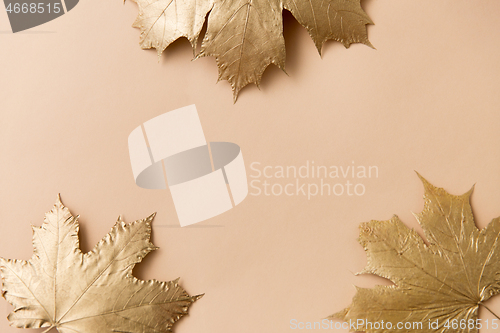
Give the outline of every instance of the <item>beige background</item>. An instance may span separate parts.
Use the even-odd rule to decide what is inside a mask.
[[[109,230],[120,213],[129,221],[158,212],[154,225],[153,242],[161,248],[147,258],[135,271],[138,277],[165,280],[181,277],[182,284],[190,294],[207,293],[191,310],[191,314],[177,325],[176,332],[291,332],[289,320],[316,321],[350,304],[355,291],[352,285],[369,286],[386,281],[375,277],[356,277],[352,274],[362,269],[367,258],[356,240],[359,222],[399,215],[407,225],[419,229],[410,211],[418,212],[422,207],[423,189],[413,170],[417,170],[431,182],[459,195],[476,183],[472,202],[478,225],[483,228],[492,218],[500,215],[500,93],[500,38],[499,1],[433,0],[363,1],[363,6],[376,24],[369,27],[369,38],[377,50],[356,44],[346,51],[339,43],[328,42],[320,59],[306,31],[286,14],[285,26],[288,77],[275,67],[266,70],[260,92],[254,85],[243,90],[235,106],[227,81],[216,84],[217,72],[214,59],[204,58],[191,62],[192,54],[188,41],[177,41],[158,62],[156,52],[139,49],[139,31],[131,27],[138,10],[133,2],[83,0],[71,12],[58,19],[23,33],[11,34],[5,11],[0,9],[0,253],[3,257],[28,259],[32,252],[30,223],[39,225],[60,191],[64,203],[81,218],[82,249],[89,250]],[[303,165],[307,160],[326,165],[377,165],[380,178],[367,180],[365,196],[317,197],[309,201],[303,197],[250,196],[235,209],[190,228],[180,228],[169,192],[139,189],[134,183],[128,157],[127,136],[136,126],[157,115],[195,102],[208,140],[239,143],[247,166],[257,161],[265,165]],[[0,332],[19,332],[0,319]],[[0,318],[4,318],[11,308],[1,299]],[[500,314],[500,296],[490,304]],[[481,319],[493,317],[482,310]]]

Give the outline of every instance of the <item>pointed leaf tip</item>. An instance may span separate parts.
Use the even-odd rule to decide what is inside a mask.
[[[421,180],[425,180],[425,179],[418,171],[414,170],[414,171]]]
[[[368,38],[366,26],[373,23],[360,5],[359,0],[349,1],[302,1],[278,0],[245,2],[235,7],[234,1],[218,2],[211,0],[201,1],[189,0],[176,2],[176,6],[169,6],[172,1],[162,0],[155,2],[161,5],[150,6],[151,0],[133,0],[139,5],[139,15],[135,21],[142,23],[132,25],[142,31],[140,44],[143,49],[156,48],[159,55],[174,41],[185,36],[191,43],[195,60],[203,56],[212,56],[216,58],[220,76],[223,69],[224,75],[218,79],[231,81],[237,76],[245,78],[244,84],[237,83],[238,90],[247,84],[258,81],[262,73],[269,63],[284,62],[286,54],[283,32],[283,10],[288,10],[302,26],[306,28],[314,42],[316,48],[321,57],[323,44],[327,40],[335,40],[340,42],[346,47],[354,43],[362,43],[373,48]],[[206,23],[206,30],[202,38],[201,49],[196,55],[197,42]],[[258,29],[249,29],[250,26],[258,26]],[[237,97],[233,96],[233,103],[237,102]]]
[[[470,198],[470,197],[472,194],[475,188],[476,183],[475,185],[474,183],[471,187],[464,195]]]
[[[437,187],[432,184],[425,178],[419,173],[416,171],[415,171],[417,175],[423,184],[424,188],[427,192],[429,190],[434,190],[438,189]]]
[[[155,212],[151,214],[145,219],[149,222],[152,222],[154,219],[157,213],[158,212]]]

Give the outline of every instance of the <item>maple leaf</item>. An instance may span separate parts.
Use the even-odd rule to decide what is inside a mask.
[[[154,214],[145,219],[126,224],[120,218],[108,234],[89,253],[83,254],[79,247],[79,222],[61,202],[59,197],[53,209],[45,215],[45,220],[41,227],[32,226],[34,252],[30,261],[0,259],[0,269],[3,285],[3,297],[16,308],[8,317],[11,325],[20,328],[48,328],[46,332],[55,327],[60,333],[86,333],[127,332],[131,333],[170,332],[175,322],[188,313],[189,306],[203,295],[190,296],[178,284],[178,280],[167,282],[161,282],[154,280],[142,281],[132,276],[132,268],[138,263],[151,251],[157,249],[150,241],[151,225]]]
[[[419,175],[424,185],[425,191],[424,197],[425,203],[423,211],[415,215],[424,232],[428,244],[412,229],[407,228],[396,216],[387,221],[372,221],[361,225],[359,241],[366,251],[368,264],[360,274],[374,274],[393,281],[394,286],[377,286],[372,289],[358,287],[351,306],[330,317],[352,322],[360,320],[357,330],[369,332],[390,332],[394,331],[415,332],[429,331],[442,332],[449,330],[456,332],[477,332],[479,326],[476,321],[480,305],[500,291],[500,251],[498,247],[500,231],[500,218],[493,219],[487,227],[481,230],[476,227],[469,200],[473,189],[460,196],[451,195],[441,188],[436,188]],[[403,323],[402,329],[396,329],[398,323]],[[386,326],[380,327],[382,321]]]
[[[156,48],[159,56],[172,42],[181,37],[187,38],[191,43],[194,50],[206,17],[208,13],[207,31],[197,57],[215,56],[219,71],[219,80],[227,80],[231,85],[235,102],[240,90],[249,83],[254,83],[259,86],[263,72],[271,63],[285,71],[285,45],[283,35],[283,24],[282,13],[283,9],[289,10],[301,25],[307,29],[320,53],[325,40],[332,39],[340,42],[347,48],[353,43],[361,43],[371,46],[367,36],[366,24],[374,24],[361,7],[359,0],[184,0],[131,0],[137,3],[140,12],[133,25],[141,31],[140,44],[143,49]]]

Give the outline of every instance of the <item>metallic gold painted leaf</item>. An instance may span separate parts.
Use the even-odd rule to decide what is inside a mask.
[[[411,324],[411,329],[376,329],[367,325],[359,326],[358,330],[369,332],[420,332],[424,331],[441,332],[449,331],[458,332],[477,332],[478,307],[491,297],[499,293],[500,287],[500,218],[493,219],[487,227],[481,230],[476,227],[469,200],[472,190],[460,196],[451,195],[441,188],[435,187],[421,177],[425,190],[424,198],[425,202],[423,211],[415,215],[424,231],[428,244],[413,230],[408,229],[396,216],[387,221],[372,221],[361,225],[359,241],[366,251],[368,264],[360,274],[374,274],[393,281],[394,286],[377,286],[372,289],[358,288],[351,306],[331,317],[347,321],[361,319],[372,323],[389,322],[395,326],[398,322]],[[454,320],[467,323],[467,327],[448,330],[444,325]],[[438,328],[429,329],[429,321],[433,322],[438,321]],[[413,325],[413,323],[422,323],[422,328]]]
[[[125,224],[120,218],[108,234],[88,253],[82,253],[79,247],[79,222],[58,199],[52,210],[46,214],[44,222],[41,227],[33,227],[33,239],[34,253],[29,261],[0,259],[0,272],[2,277],[4,298],[16,308],[8,317],[11,325],[20,328],[48,328],[45,332],[55,327],[60,333],[90,333],[125,332],[134,333],[171,332],[174,323],[188,312],[189,306],[202,296],[190,296],[179,286],[178,281],[160,282],[155,280],[143,281],[132,276],[132,268],[138,263],[151,251],[157,249],[150,241],[151,225],[154,214],[145,219]]]
[[[282,30],[282,9],[279,2],[266,0],[235,0],[231,1],[220,1],[216,2],[209,17],[207,31],[199,56],[215,56],[219,70],[219,80],[228,80],[232,87],[235,101],[240,90],[249,83],[253,82],[259,85],[263,73],[267,66],[272,63],[284,70],[285,62],[285,45]]]
[[[196,0],[181,1],[175,0],[133,0],[139,6],[139,14],[133,26],[141,30],[140,44],[143,49],[156,48],[160,56],[167,46],[181,36],[189,39],[194,49],[205,19],[208,12],[208,25],[198,57],[207,56],[215,56],[219,71],[219,80],[227,80],[231,84],[235,101],[240,90],[249,83],[259,84],[264,71],[271,63],[284,70],[286,53],[283,35],[282,11],[287,8],[306,29],[313,39],[319,52],[326,40],[331,39],[341,42],[347,48],[353,43],[361,43],[371,46],[367,37],[366,24],[374,24],[360,6],[360,0]]]
[[[211,8],[213,4],[212,0],[131,0],[137,3],[139,10],[139,14],[132,26],[141,30],[140,39],[140,44],[143,49],[156,48],[158,56],[173,42],[181,37],[187,38],[191,43],[194,49],[197,42],[198,37],[205,21],[205,16]]]
[[[327,40],[331,39],[340,42],[347,48],[353,43],[363,43],[373,48],[367,37],[366,25],[374,23],[362,9],[359,1],[351,0],[332,0],[328,1],[324,0],[319,1],[289,0],[284,0],[284,8],[290,11],[298,21],[301,24],[306,28],[314,41],[317,48],[320,53],[323,45]]]

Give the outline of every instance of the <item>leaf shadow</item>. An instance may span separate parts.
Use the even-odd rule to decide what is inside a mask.
[[[80,217],[78,219],[79,229],[78,233],[79,245],[80,249],[84,254],[92,250],[95,245],[96,244],[91,244],[91,241],[87,235],[88,235],[87,228],[87,224],[85,220]]]
[[[205,20],[194,49],[193,48],[190,41],[185,37],[179,38],[170,44],[163,52],[161,56],[162,60],[161,61],[163,64],[174,60],[171,58],[185,57],[185,54],[189,52],[191,56],[191,61],[195,60],[195,56],[199,53],[203,39],[206,33],[208,24],[208,19],[210,12],[208,12],[205,18]]]
[[[161,64],[169,63],[173,61],[177,58],[181,58],[185,59],[187,52],[190,56],[192,61],[194,59],[194,55],[192,46],[188,39],[184,37],[180,37],[169,45],[163,52],[161,56]],[[157,51],[153,49],[155,52]]]
[[[132,271],[132,275],[138,279],[143,280],[147,280],[152,278],[148,276],[147,272],[151,272],[151,267],[152,269],[153,265],[158,264],[157,258],[155,258],[159,255],[158,250],[155,250],[146,255],[141,262],[135,265]],[[153,243],[154,245],[154,241],[153,239]]]
[[[370,8],[374,5],[375,1],[373,0],[361,0],[361,6],[364,11],[373,19],[369,13],[370,10],[368,9]]]

